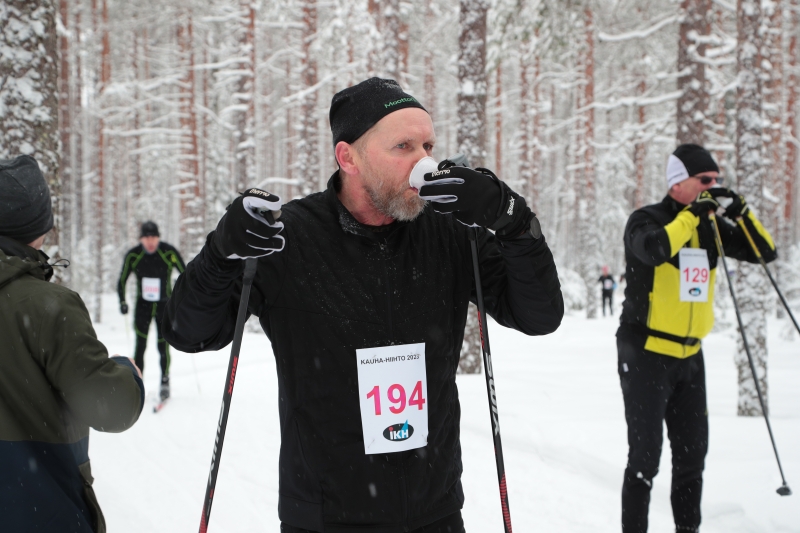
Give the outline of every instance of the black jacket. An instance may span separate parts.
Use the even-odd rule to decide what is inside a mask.
[[[137,280],[137,299],[142,299],[142,278],[146,277],[160,279],[161,292],[159,301],[166,301],[172,292],[171,279],[172,272],[175,267],[182,273],[185,269],[184,262],[175,247],[161,240],[158,247],[154,253],[148,254],[142,244],[135,246],[126,253],[118,282],[118,292],[120,303],[125,302],[125,287],[130,274],[135,273]]]
[[[249,306],[271,341],[278,369],[281,434],[279,519],[297,527],[326,532],[400,532],[418,528],[459,510],[463,503],[459,433],[460,408],[455,380],[469,301],[475,301],[470,250],[466,228],[451,217],[427,211],[412,223],[395,223],[378,234],[359,224],[337,199],[333,178],[327,190],[283,206],[285,250],[260,260]],[[428,445],[408,452],[365,456],[359,405],[356,350],[362,348],[425,342],[429,417]],[[531,335],[552,333],[563,317],[563,302],[553,258],[544,240],[522,239],[500,244],[488,233],[480,229],[479,250],[484,298],[488,312],[501,324]],[[163,333],[170,344],[184,351],[218,350],[232,340],[241,285],[242,262],[220,259],[210,245],[213,235],[179,279],[167,307]]]

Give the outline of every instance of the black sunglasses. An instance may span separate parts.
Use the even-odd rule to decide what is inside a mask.
[[[709,185],[715,180],[717,184],[722,185],[725,178],[721,176],[716,177],[704,176],[690,176],[693,178],[699,179],[701,184],[705,185]]]

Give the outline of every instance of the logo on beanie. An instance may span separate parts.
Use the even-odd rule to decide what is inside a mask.
[[[412,102],[417,102],[416,98],[410,97],[407,97],[392,101],[384,104],[385,108],[389,108],[403,103]]]

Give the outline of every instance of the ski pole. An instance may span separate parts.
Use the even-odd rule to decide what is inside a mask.
[[[478,312],[479,327],[487,388],[491,422],[493,429],[493,439],[498,477],[504,528],[504,533],[512,533],[511,523],[502,446],[492,364],[485,310],[479,267],[479,259],[477,245],[477,228],[472,228],[467,231],[471,246]],[[467,157],[460,153],[447,159],[454,166],[469,166]]]
[[[486,370],[485,375],[490,411],[490,416],[493,428],[493,437],[503,519],[505,533],[512,533],[510,514],[502,446],[492,364],[488,335],[488,331],[479,268],[477,242],[477,229],[473,228],[468,233],[471,245],[478,311],[479,325],[484,364]]]
[[[249,296],[257,265],[257,259],[251,258],[245,260],[242,292],[237,317],[230,357],[223,394],[222,403],[218,424],[207,486],[205,494],[199,532],[203,533],[207,532],[219,466],[236,373],[241,346]]]
[[[740,314],[733,286],[727,267],[726,260],[717,223],[716,217],[713,213],[709,213],[709,219],[714,230],[716,244],[719,256],[721,257],[734,307],[743,343],[753,377],[762,412],[765,420],[783,484],[775,491],[782,496],[787,496],[793,494],[785,479],[767,412],[764,402],[755,367],[746,337],[745,329]]]
[[[741,216],[739,216],[736,221],[743,231],[752,249],[766,273],[769,279],[776,291],[783,305],[790,317],[799,334],[800,332],[800,328],[788,304],[778,286],[767,265],[754,241]]]

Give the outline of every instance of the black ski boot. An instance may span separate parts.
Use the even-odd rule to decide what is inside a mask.
[[[161,402],[163,402],[170,397],[170,385],[168,375],[161,378],[160,397]]]

